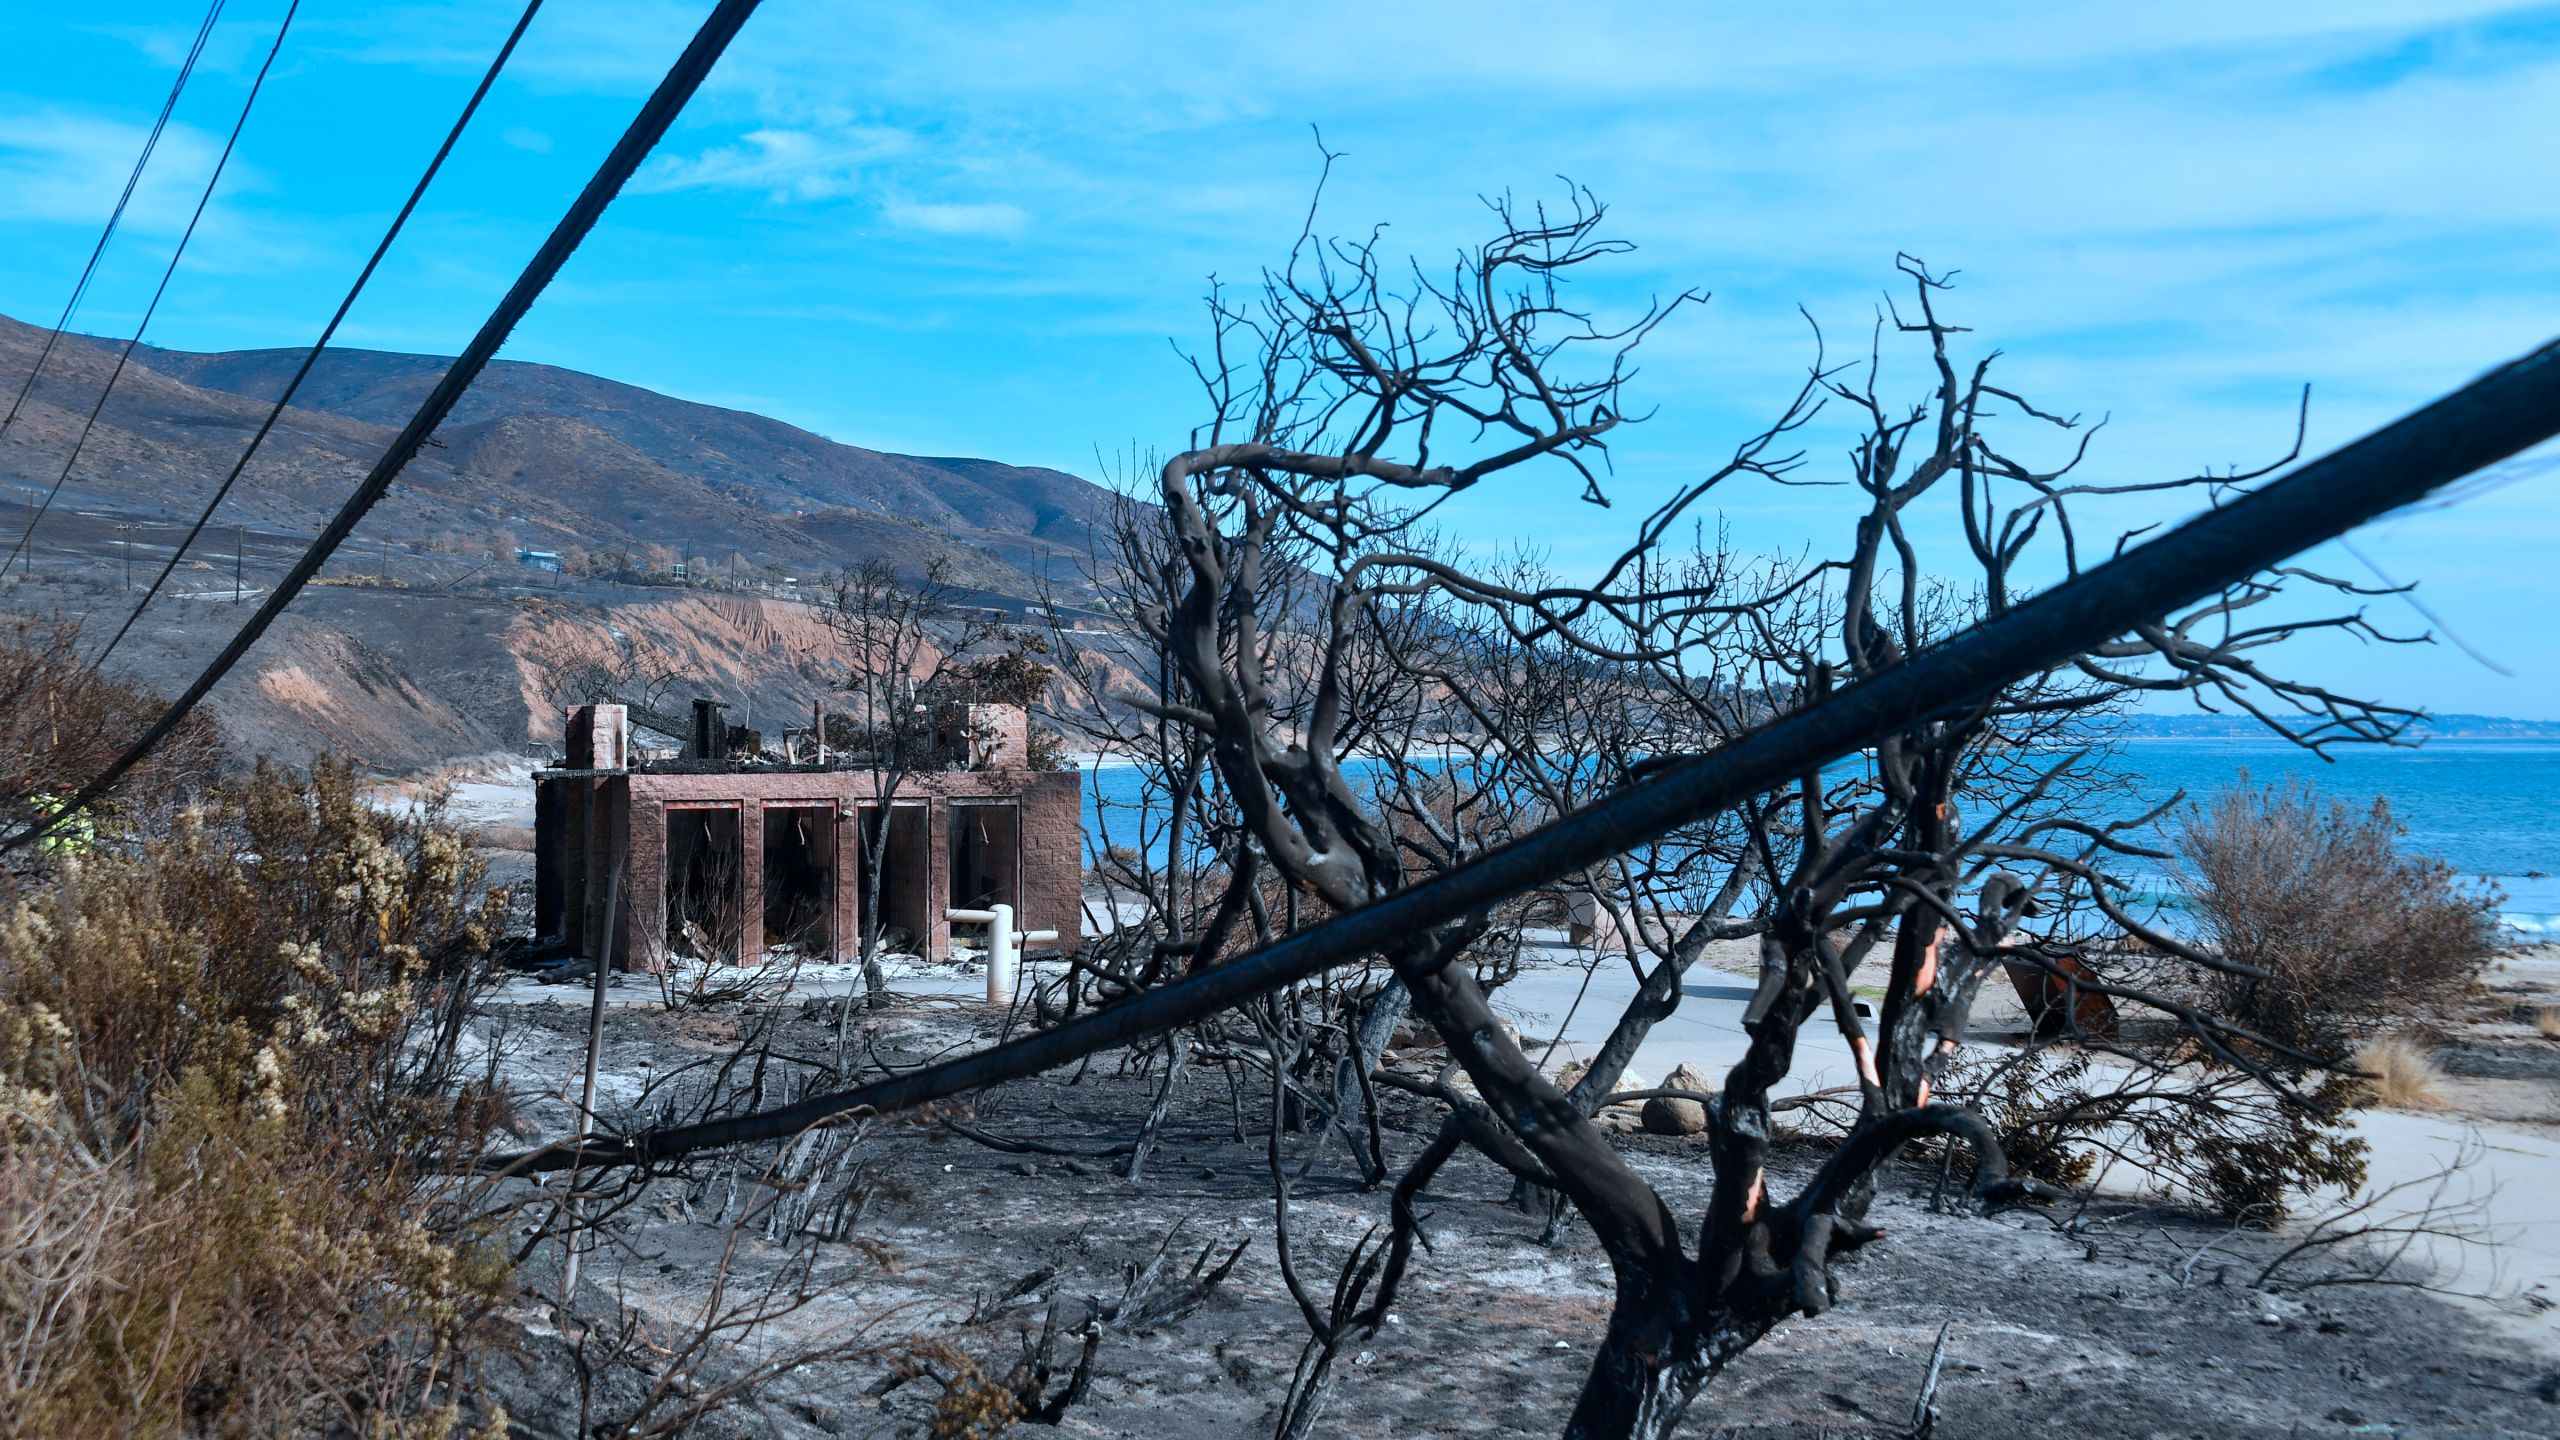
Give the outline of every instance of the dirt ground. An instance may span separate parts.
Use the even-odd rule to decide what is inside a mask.
[[[522,1437],[564,1437],[631,1412],[656,1387],[661,1419],[717,1386],[723,1366],[689,1367],[681,1343],[706,1312],[732,1309],[809,1263],[821,1293],[752,1334],[726,1365],[764,1360],[781,1372],[757,1400],[669,1433],[781,1437],[923,1435],[962,1356],[990,1375],[1010,1371],[1054,1304],[1065,1330],[1106,1311],[1088,1392],[1036,1436],[1267,1436],[1307,1332],[1274,1266],[1273,1205],[1260,1132],[1239,1144],[1224,1076],[1195,1066],[1174,1105],[1166,1144],[1134,1183],[1108,1151],[1127,1137],[1151,1090],[1107,1061],[997,1091],[962,1119],[996,1146],[918,1118],[873,1123],[772,1184],[773,1150],[659,1180],[614,1216],[581,1284],[586,1370],[558,1321],[559,1242],[538,1242],[492,1375]],[[1966,1437],[2551,1436],[2560,1430],[2560,1358],[2461,1302],[2411,1289],[2252,1283],[2286,1241],[2132,1198],[1983,1217],[1933,1211],[1934,1167],[1891,1174],[1874,1214],[1889,1236],[1846,1264],[1839,1308],[1781,1328],[1702,1392],[1684,1435],[1904,1436],[1940,1327],[1947,1335],[1936,1435]],[[1550,1247],[1491,1165],[1462,1157],[1430,1191],[1428,1239],[1387,1326],[1344,1347],[1318,1435],[1556,1435],[1608,1309],[1608,1271],[1589,1232],[1575,1225]],[[622,1125],[698,1088],[756,1019],[753,1007],[670,1013],[634,994],[637,979],[615,992],[599,1109]],[[515,987],[483,1017],[528,1133],[565,1133],[585,1032],[583,996]],[[1341,1144],[1306,1141],[1287,1160],[1309,1166],[1291,1216],[1303,1273],[1322,1291],[1349,1248],[1386,1214],[1385,1192],[1361,1190]],[[994,1037],[995,1017],[951,1000],[908,1000],[863,1021],[854,1043],[880,1065],[910,1065]],[[1694,1216],[1708,1193],[1708,1157],[1694,1141],[1628,1134],[1621,1144],[1677,1210]],[[1242,1243],[1234,1271],[1187,1312],[1153,1323],[1130,1317],[1131,1273],[1166,1257],[1135,1289],[1168,1310],[1194,1255]],[[770,1009],[774,1053],[821,1054],[834,1042],[821,1006],[788,1000]],[[1390,1097],[1389,1163],[1416,1152],[1428,1134],[1425,1108]],[[638,1323],[641,1342],[608,1354],[617,1315]],[[774,1064],[763,1084],[786,1094],[788,1065]],[[1778,1167],[1806,1170],[1818,1153],[1806,1147]],[[1077,1342],[1058,1344],[1060,1391]],[[794,1355],[831,1345],[831,1358],[792,1366]],[[710,1301],[725,1250],[728,1284]]]

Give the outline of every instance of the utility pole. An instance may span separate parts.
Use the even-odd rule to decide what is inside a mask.
[[[243,560],[245,530],[243,526],[235,525],[235,605],[241,602],[244,593],[243,580],[244,573]]]
[[[117,528],[123,552],[123,593],[130,594],[131,568],[131,545],[130,532],[133,527],[129,524],[119,524]]]
[[[25,562],[24,573],[31,579],[38,550],[33,539],[34,530],[40,515],[40,509],[37,498],[40,492],[36,487],[20,485],[28,509],[27,540],[25,547]]]

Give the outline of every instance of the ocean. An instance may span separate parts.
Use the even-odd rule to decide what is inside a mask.
[[[2348,747],[2329,762],[2272,738],[2138,738],[2118,742],[2122,768],[2141,778],[2141,791],[2155,804],[2180,791],[2197,800],[2246,781],[2255,784],[2299,776],[2330,796],[2360,807],[2380,795],[2406,829],[2404,849],[2444,859],[2466,877],[2493,884],[2504,893],[2501,917],[2518,938],[2560,940],[2560,741],[2533,739],[2437,739],[2415,748]],[[1095,801],[1135,802],[1139,782],[1134,768],[1105,761],[1087,769],[1086,834],[1096,834]],[[2154,896],[2174,912],[2178,899],[2163,886]],[[1114,815],[1115,829],[1127,829],[1126,814]],[[2159,876],[2129,875],[2128,879],[2157,882]]]

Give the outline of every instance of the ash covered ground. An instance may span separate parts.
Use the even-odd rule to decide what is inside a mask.
[[[1024,1421],[1023,1435],[1267,1436],[1308,1332],[1277,1271],[1261,1099],[1246,1093],[1242,1142],[1227,1078],[1196,1064],[1178,1089],[1163,1143],[1134,1182],[1119,1156],[1155,1093],[1116,1056],[981,1096],[968,1110],[869,1121],[798,1145],[724,1154],[620,1195],[585,1266],[572,1321],[558,1310],[562,1245],[533,1235],[537,1205],[514,1233],[530,1250],[493,1378],[521,1436],[570,1436],[642,1411],[657,1433],[786,1437],[970,1435],[969,1387],[1014,1372],[1046,1324],[1052,1326],[1050,1399],[1064,1392],[1085,1332],[1096,1334],[1089,1384],[1050,1426]],[[2289,1239],[2235,1230],[2212,1217],[2126,1198],[1984,1216],[1935,1211],[1936,1166],[1891,1171],[1874,1216],[1889,1234],[1846,1265],[1840,1306],[1775,1332],[1700,1394],[1685,1435],[1903,1436],[1943,1325],[1938,1436],[2546,1436],[2560,1432],[2560,1360],[2478,1305],[2401,1287],[2257,1288],[2250,1282]],[[1508,1177],[1464,1155],[1431,1187],[1427,1237],[1387,1326],[1343,1346],[1317,1435],[1557,1435],[1608,1312],[1607,1265],[1586,1228],[1541,1244],[1541,1220],[1508,1205]],[[609,1013],[598,1110],[617,1128],[684,1108],[711,1083],[790,1099],[797,1056],[832,1054],[830,1003],[790,1000],[668,1011],[633,977]],[[516,986],[480,1019],[528,1135],[568,1134],[587,1024],[583,993]],[[1364,1189],[1341,1141],[1294,1136],[1285,1163],[1306,1167],[1291,1214],[1302,1274],[1321,1292],[1350,1248],[1386,1217],[1387,1191]],[[850,1046],[874,1066],[911,1065],[994,1040],[1002,1019],[966,1003],[909,999],[856,1018]],[[1699,1142],[1627,1132],[1620,1143],[1677,1210],[1694,1217],[1706,1199],[1710,1163]],[[1384,1142],[1391,1167],[1421,1149],[1435,1120],[1426,1102],[1388,1093]],[[773,1318],[696,1349],[703,1320],[761,1308]],[[1205,1250],[1210,1268],[1241,1243],[1241,1258],[1205,1295],[1186,1279]],[[715,1406],[723,1386],[762,1366],[754,1397]],[[1806,1145],[1782,1159],[1801,1173],[1820,1153]],[[750,1039],[765,1065],[729,1063]]]

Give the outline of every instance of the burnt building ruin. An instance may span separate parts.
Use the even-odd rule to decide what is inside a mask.
[[[622,878],[609,947],[616,966],[655,971],[682,957],[753,966],[782,951],[810,961],[858,958],[872,854],[879,853],[883,950],[945,958],[953,938],[945,911],[1011,905],[1025,930],[1055,930],[1071,943],[1080,930],[1082,868],[1081,775],[1029,768],[1027,715],[1018,705],[954,704],[935,716],[929,756],[904,771],[882,804],[882,769],[869,757],[830,754],[821,730],[787,733],[779,755],[768,751],[760,734],[727,723],[715,702],[697,701],[689,718],[607,703],[567,711],[565,758],[536,775],[536,922],[539,933],[582,955],[604,950],[609,881]],[[675,754],[643,758],[632,747],[633,720],[684,742]]]

